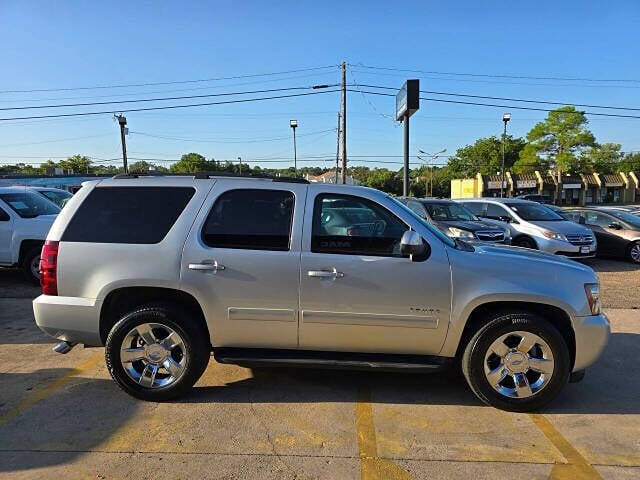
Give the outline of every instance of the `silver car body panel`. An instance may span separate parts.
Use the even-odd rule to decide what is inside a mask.
[[[190,176],[131,179],[112,179],[88,183],[69,201],[50,230],[48,240],[59,240],[70,218],[93,188],[115,186],[194,186],[196,193],[161,243],[150,245],[126,245],[72,242],[60,242],[58,262],[58,296],[39,296],[34,302],[35,321],[47,334],[72,342],[100,345],[99,324],[100,310],[106,296],[117,288],[137,286],[174,288],[192,295],[204,311],[213,347],[226,346],[420,354],[454,357],[467,320],[474,309],[484,303],[509,301],[543,303],[562,309],[570,318],[576,334],[576,369],[583,368],[596,359],[607,340],[609,329],[606,317],[591,314],[583,285],[599,281],[591,268],[564,258],[530,250],[505,246],[476,246],[474,251],[463,251],[444,241],[412,212],[377,190],[354,186],[276,182],[257,179],[195,179]],[[385,207],[423,237],[432,249],[429,259],[414,263],[407,258],[313,253],[310,248],[314,199],[320,192],[362,196]],[[212,206],[221,193],[238,188],[278,189],[294,192],[295,203],[290,250],[280,251],[210,248],[201,239],[201,230]],[[225,270],[196,270],[189,265],[216,262]],[[338,278],[309,276],[308,271],[334,271],[344,274]]]

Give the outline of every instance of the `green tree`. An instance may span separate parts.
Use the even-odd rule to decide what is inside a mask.
[[[202,171],[214,171],[217,167],[215,160],[209,162],[203,155],[196,153],[183,154],[179,161],[171,165],[170,171],[174,173],[194,173]]]
[[[487,174],[494,174],[502,169],[502,139],[495,136],[477,139],[474,144],[463,147],[457,150],[455,156],[449,159],[448,166],[451,172],[457,178],[469,178],[474,176],[478,173]],[[519,157],[520,153],[525,146],[525,141],[521,138],[517,138],[507,135],[505,139],[505,169],[509,169]]]
[[[587,151],[582,156],[584,163],[590,170],[605,174],[618,172],[620,168],[621,152],[621,145],[613,143],[607,143],[600,145],[598,145]]]
[[[619,164],[619,170],[623,172],[629,172],[633,171],[636,172],[640,172],[640,151],[635,153],[629,153],[625,155],[622,159]]]
[[[65,169],[66,170],[71,169],[76,174],[81,174],[88,173],[90,170],[92,162],[88,157],[78,154],[75,155],[60,161],[57,166]]]
[[[586,127],[588,120],[583,112],[576,111],[575,106],[564,106],[550,112],[545,120],[536,124],[526,136],[530,146],[523,150],[520,159],[527,165],[547,165],[556,170],[575,173],[580,172],[584,166],[582,154],[587,148],[596,146],[595,137]]]

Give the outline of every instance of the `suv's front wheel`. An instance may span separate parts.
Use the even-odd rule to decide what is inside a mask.
[[[108,336],[105,347],[106,365],[112,377],[125,392],[137,398],[153,401],[163,401],[182,395],[194,385],[206,368],[210,357],[210,344],[206,334],[186,313],[171,306],[159,305],[149,305],[132,311],[114,325]]]
[[[522,412],[538,409],[556,397],[568,380],[570,372],[570,358],[567,345],[560,333],[552,324],[539,316],[529,313],[513,313],[495,317],[475,334],[466,346],[462,359],[462,371],[469,385],[478,398],[488,404],[501,409]]]

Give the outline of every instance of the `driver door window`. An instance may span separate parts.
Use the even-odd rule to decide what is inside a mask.
[[[487,206],[487,212],[486,217],[496,220],[504,220],[504,217],[512,218],[510,214],[501,206],[494,204],[489,203]]]
[[[592,225],[596,225],[601,227],[606,228],[614,221],[613,218],[601,213],[592,212],[588,212],[586,215],[586,224]]]
[[[384,207],[366,199],[349,195],[321,194],[316,197],[314,207],[311,246],[311,251],[315,253],[326,253],[352,255],[402,257],[400,253],[400,241],[405,231],[410,228]]]

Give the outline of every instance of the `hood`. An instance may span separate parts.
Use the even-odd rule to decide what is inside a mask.
[[[505,230],[494,224],[489,223],[482,220],[473,221],[455,220],[449,221],[437,221],[435,222],[438,226],[446,228],[451,227],[457,228],[468,231],[475,232],[481,230],[485,230],[498,231],[502,232]]]
[[[589,235],[592,233],[590,229],[577,223],[570,221],[531,221],[530,223],[542,228],[552,231],[564,234],[564,235],[571,234]]]
[[[474,244],[475,252],[480,255],[493,256],[511,262],[515,265],[521,265],[517,262],[527,261],[544,262],[550,265],[559,265],[569,267],[582,272],[595,276],[593,268],[560,255],[556,255],[546,252],[519,247],[503,245],[484,244],[478,245]]]

